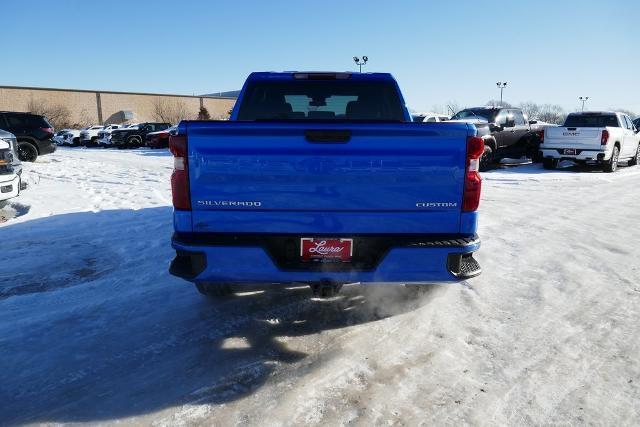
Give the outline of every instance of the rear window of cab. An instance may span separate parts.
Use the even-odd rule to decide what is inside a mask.
[[[620,127],[616,115],[610,114],[602,114],[598,115],[569,115],[565,121],[564,127],[593,127],[597,128],[608,127]]]
[[[351,120],[374,121],[404,121],[404,111],[395,85],[391,82],[363,82],[348,80],[293,80],[284,82],[258,81],[249,83],[244,93],[238,113],[238,120],[244,121],[311,120]]]

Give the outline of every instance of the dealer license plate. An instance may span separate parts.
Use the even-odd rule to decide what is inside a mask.
[[[303,262],[317,261],[318,262],[350,262],[353,255],[353,239],[333,238],[301,238],[300,255]]]

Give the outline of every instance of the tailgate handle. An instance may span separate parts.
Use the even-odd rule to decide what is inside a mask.
[[[574,127],[570,127],[566,129],[570,130],[568,131],[574,131],[578,129]]]
[[[351,130],[305,130],[305,137],[308,142],[315,143],[347,143],[351,138]]]

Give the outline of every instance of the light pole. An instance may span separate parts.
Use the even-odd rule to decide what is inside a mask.
[[[368,62],[368,58],[367,56],[363,56],[361,60],[358,56],[354,56],[353,59],[357,66],[358,64],[359,68],[359,71],[361,74],[362,70],[362,66],[367,64],[366,63]]]
[[[584,107],[586,102],[589,98],[588,96],[586,97],[584,97],[580,96],[579,99],[582,103],[582,110],[580,111],[584,111]]]
[[[505,87],[506,89],[507,83],[508,82],[497,82],[496,84],[500,90],[500,106],[502,106],[503,100],[503,91]]]

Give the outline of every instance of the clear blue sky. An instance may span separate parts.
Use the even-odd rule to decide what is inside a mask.
[[[570,111],[578,107],[578,96],[590,96],[590,109],[615,107],[633,110],[640,114],[640,0],[534,1],[377,1],[329,0],[315,1],[194,1],[4,0],[1,7],[2,61],[0,85],[15,85],[192,94],[238,89],[249,72],[256,70],[354,70],[353,55],[369,55],[368,71],[389,71],[397,78],[411,108],[423,111],[452,101],[461,106],[484,104],[487,100],[498,97],[497,81],[508,81],[504,99],[513,103],[528,101],[559,104]]]

